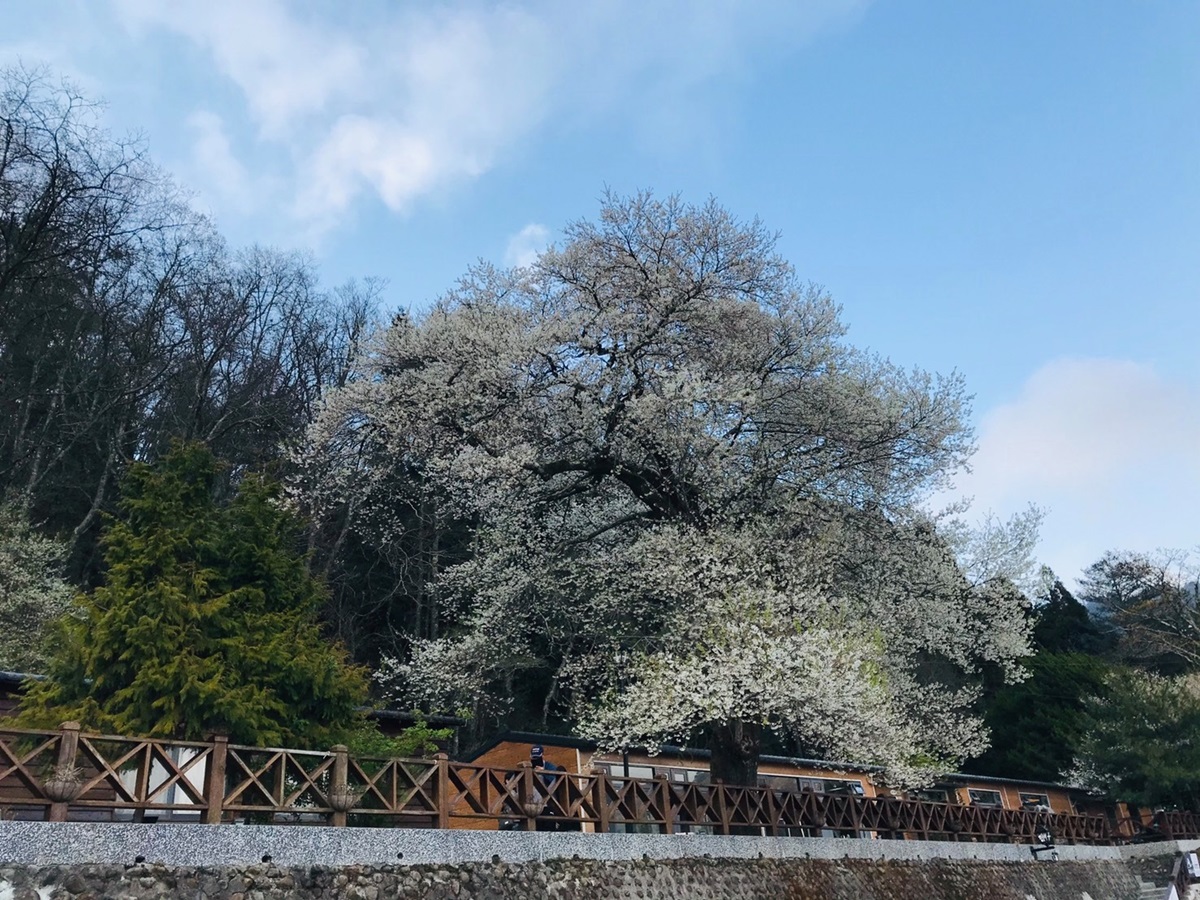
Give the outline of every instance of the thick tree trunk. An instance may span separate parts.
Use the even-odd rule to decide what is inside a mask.
[[[712,726],[710,742],[711,757],[710,772],[712,781],[731,785],[756,786],[758,779],[758,767],[761,745],[761,723],[734,719],[730,719]]]

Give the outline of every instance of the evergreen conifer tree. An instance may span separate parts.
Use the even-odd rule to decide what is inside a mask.
[[[134,464],[125,480],[119,517],[111,523],[104,538],[106,570],[103,586],[79,598],[77,615],[64,617],[48,680],[32,688],[21,705],[22,725],[48,727],[69,719],[106,733],[197,739],[217,730],[236,742],[260,745],[326,746],[341,739],[355,725],[357,708],[366,698],[364,672],[347,664],[343,650],[322,638],[315,616],[325,587],[307,571],[297,520],[277,503],[277,486],[257,476],[245,477],[233,499],[222,505],[214,496],[219,464],[202,444],[177,444],[159,465]]]
[[[1075,763],[1081,741],[1092,723],[1086,710],[1089,698],[1105,696],[1111,665],[1103,656],[1115,646],[1112,629],[1092,616],[1087,607],[1076,599],[1060,581],[1055,580],[1044,596],[1040,597],[1032,612],[1032,634],[1035,653],[1020,663],[1029,676],[1016,684],[996,684],[986,697],[985,721],[992,733],[991,746],[983,755],[964,764],[964,771],[997,776],[1054,781],[1065,779]]]

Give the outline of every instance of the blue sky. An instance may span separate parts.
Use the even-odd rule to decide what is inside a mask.
[[[1068,580],[1108,548],[1195,547],[1200,472],[1200,5],[1192,0],[1006,0],[1002,3],[840,0],[734,2],[730,0],[441,2],[276,0],[46,0],[5,9],[0,62],[46,63],[107,103],[110,129],[142,132],[155,158],[189,188],[234,243],[260,242],[311,249],[329,283],[367,274],[388,278],[388,303],[419,308],[448,287],[475,258],[513,261],[552,240],[564,222],[593,214],[604,187],[708,197],[781,233],[780,248],[806,278],[824,284],[843,305],[853,340],[906,365],[963,372],[973,393],[980,443],[973,474],[959,480],[978,512],[1011,513],[1031,501],[1048,508],[1040,556]]]

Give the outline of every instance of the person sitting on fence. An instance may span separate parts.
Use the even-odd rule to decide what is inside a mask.
[[[563,767],[556,764],[546,759],[544,755],[544,748],[540,745],[533,745],[530,750],[530,760],[532,767],[542,771],[541,779],[547,788],[553,788],[556,777],[547,773],[557,771],[564,771]]]
[[[543,796],[538,792],[538,800],[544,806],[549,793],[553,790],[558,777],[551,773],[565,771],[564,767],[560,766],[545,758],[544,749],[541,745],[533,745],[530,751],[530,762],[534,769],[539,771],[539,776],[547,796]],[[557,821],[539,816],[536,823],[536,831],[578,831],[582,827],[578,821]]]

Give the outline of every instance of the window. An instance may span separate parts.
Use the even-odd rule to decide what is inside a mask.
[[[950,802],[947,791],[943,789],[927,789],[925,790],[918,790],[913,793],[915,799],[927,802],[944,803]]]
[[[972,806],[999,807],[1003,806],[1001,795],[998,791],[970,789],[968,792]]]
[[[847,794],[861,796],[865,793],[861,782],[838,779],[824,779],[824,792],[834,794]]]
[[[862,783],[855,779],[824,778],[812,776],[802,777],[783,775],[760,774],[758,786],[791,791],[809,791],[834,794],[863,796],[865,792]],[[710,774],[707,770],[661,765],[652,766],[632,764],[628,768],[629,778],[648,779],[665,776],[670,782],[692,784],[710,784]],[[610,777],[621,781],[625,776],[625,766],[619,762],[604,763]]]
[[[632,764],[628,767],[629,778],[650,779],[662,776],[675,783],[708,783],[708,772],[703,770],[691,769],[667,766],[651,766]],[[625,766],[621,763],[607,763],[606,767],[608,774],[613,778],[619,780],[625,778]]]
[[[811,777],[796,778],[793,790],[810,791],[822,793],[839,794],[864,795],[863,785],[858,780],[835,779]]]
[[[1050,811],[1050,807],[1048,795],[1035,793],[1025,793],[1023,792],[1018,795],[1023,809],[1034,811]]]

